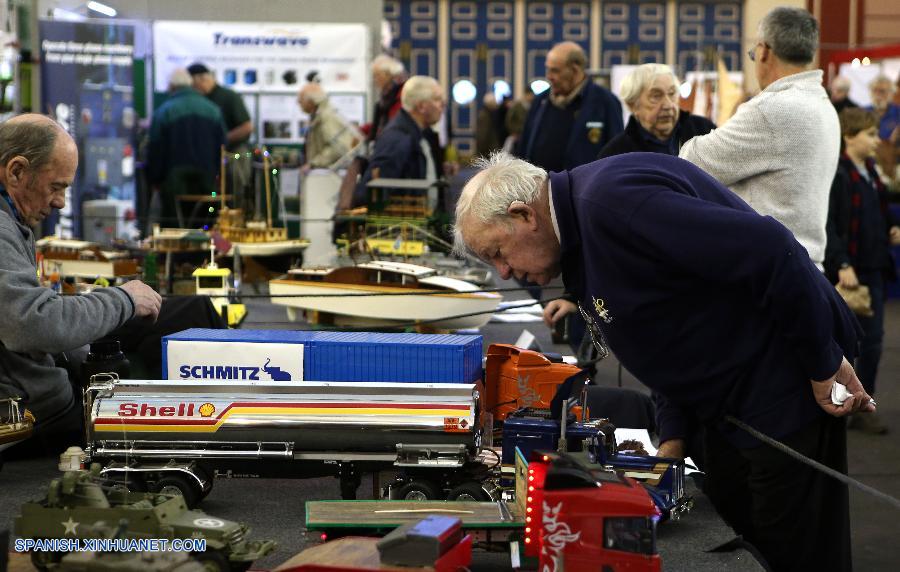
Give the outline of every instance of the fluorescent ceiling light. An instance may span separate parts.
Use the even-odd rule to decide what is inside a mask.
[[[117,14],[117,10],[112,7],[97,1],[93,1],[87,2],[87,8],[94,11],[110,17],[115,17]]]
[[[54,20],[73,21],[83,21],[87,18],[85,16],[76,12],[62,8],[52,8],[51,14]]]

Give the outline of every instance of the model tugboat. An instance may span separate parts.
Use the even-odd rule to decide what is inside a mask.
[[[221,316],[226,320],[229,327],[238,327],[246,316],[246,306],[242,303],[236,302],[231,282],[232,271],[227,268],[219,268],[215,261],[215,243],[210,240],[210,261],[205,267],[197,268],[193,273],[196,283],[196,294],[208,296],[213,305]]]
[[[286,227],[274,227],[271,214],[271,198],[269,152],[264,149],[263,154],[266,216],[266,221],[245,221],[245,214],[242,209],[234,209],[226,207],[225,177],[220,175],[220,193],[221,203],[217,229],[223,238],[233,245],[226,255],[231,256],[237,251],[241,256],[272,256],[297,253],[303,250],[309,245],[309,241],[304,239],[288,239]],[[225,155],[223,150],[223,170],[224,168]]]

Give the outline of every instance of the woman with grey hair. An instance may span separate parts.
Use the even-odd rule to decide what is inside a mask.
[[[623,81],[620,91],[620,97],[632,113],[623,132],[611,140],[601,151],[599,158],[632,152],[654,152],[677,156],[683,144],[694,136],[707,134],[715,128],[715,124],[706,118],[679,111],[680,81],[669,66],[663,64],[649,63],[637,67]]]

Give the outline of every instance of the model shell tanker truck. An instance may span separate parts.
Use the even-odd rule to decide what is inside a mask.
[[[480,446],[478,393],[473,384],[355,383],[308,382],[289,386],[261,386],[202,382],[112,381],[91,384],[85,395],[87,441],[90,458],[106,462],[103,476],[139,490],[145,487],[158,492],[180,492],[191,507],[210,491],[213,477],[220,473],[229,476],[306,476],[335,473],[340,477],[343,497],[353,498],[362,473],[392,467],[426,467],[438,481],[454,484],[469,479],[466,469]]]
[[[551,361],[541,354],[508,346],[490,346],[487,373],[482,381],[480,336],[231,330],[189,330],[164,339],[164,362],[170,381],[108,381],[91,384],[84,397],[88,455],[105,463],[104,476],[133,488],[181,492],[191,507],[210,492],[215,476],[254,477],[303,477],[333,474],[340,478],[343,498],[353,498],[362,473],[392,469],[400,475],[387,489],[393,499],[492,500],[496,485],[495,456],[480,456],[482,435],[493,428],[481,396],[490,395],[493,412],[522,423],[514,438],[504,434],[503,453],[507,459],[517,446],[530,450],[522,439],[543,436],[542,449],[555,442],[560,430],[556,415],[537,423],[518,412],[526,404],[532,411],[547,408],[556,389],[579,370],[570,365]],[[599,429],[588,424],[569,433],[588,443]],[[681,477],[671,480],[671,499],[679,498]],[[658,464],[654,458],[643,463],[649,467]],[[611,458],[602,464],[617,465]]]

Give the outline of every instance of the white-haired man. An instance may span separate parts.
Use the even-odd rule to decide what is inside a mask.
[[[846,108],[858,107],[858,105],[850,99],[849,95],[852,85],[850,79],[844,76],[838,75],[832,79],[829,88],[829,97],[838,114]]]
[[[375,178],[420,179],[435,181],[440,174],[439,167],[436,163],[430,145],[424,135],[424,131],[437,123],[443,115],[446,101],[443,89],[435,79],[425,76],[413,76],[405,82],[401,98],[402,108],[395,118],[388,124],[376,140],[374,150],[367,169],[358,186],[354,204],[364,204],[366,196],[365,184]]]
[[[336,161],[348,153],[360,136],[354,128],[345,121],[330,104],[326,93],[320,84],[311,82],[305,85],[298,94],[298,103],[302,110],[310,116],[310,122],[305,141],[305,150],[306,160],[302,170],[328,168]]]
[[[680,82],[669,65],[650,63],[636,67],[623,81],[620,90],[620,97],[632,113],[624,132],[613,138],[601,151],[600,158],[636,151],[653,152],[677,156],[682,146],[693,137],[706,134],[715,129],[715,124],[707,118],[679,111]]]
[[[822,85],[823,71],[810,69],[817,51],[819,35],[818,23],[809,12],[801,8],[777,7],[770,11],[759,24],[759,38],[749,51],[761,92],[740,107],[729,121],[709,134],[691,139],[681,149],[679,156],[697,165],[735,192],[759,213],[772,216],[791,230],[818,268],[822,271],[826,242],[826,222],[831,184],[837,167],[841,138],[838,117]]]
[[[401,92],[407,77],[405,68],[400,61],[386,54],[380,54],[374,58],[371,66],[373,81],[378,97],[374,107],[373,122],[367,127],[369,141],[375,140],[387,125],[397,114],[401,108]]]
[[[705,424],[707,495],[735,530],[757,546],[776,570],[813,569],[850,569],[848,488],[834,479],[786,457],[725,420],[727,414],[838,470],[846,471],[846,434],[842,416],[875,408],[849,364],[856,352],[857,326],[855,318],[791,233],[771,217],[762,217],[713,178],[687,162],[663,154],[629,153],[550,175],[542,169],[498,153],[465,185],[456,208],[456,246],[493,264],[503,279],[513,277],[545,285],[561,274],[566,288],[577,300],[595,346],[609,346],[625,367],[647,386],[667,397],[669,407],[688,408]],[[841,383],[855,396],[838,407],[831,402],[833,384]]]
[[[162,304],[161,297],[144,283],[134,280],[117,287],[99,288],[84,296],[63,296],[40,284],[33,231],[55,210],[66,208],[66,189],[73,184],[78,164],[78,151],[74,140],[55,121],[45,116],[27,113],[0,123],[0,283],[0,305],[4,318],[0,334],[0,398],[21,397],[36,417],[37,434],[57,434],[49,441],[64,446],[79,442],[78,426],[82,417],[80,387],[75,390],[66,369],[57,365],[60,355],[83,358],[86,354],[85,345],[108,334],[134,317],[156,321]]]

